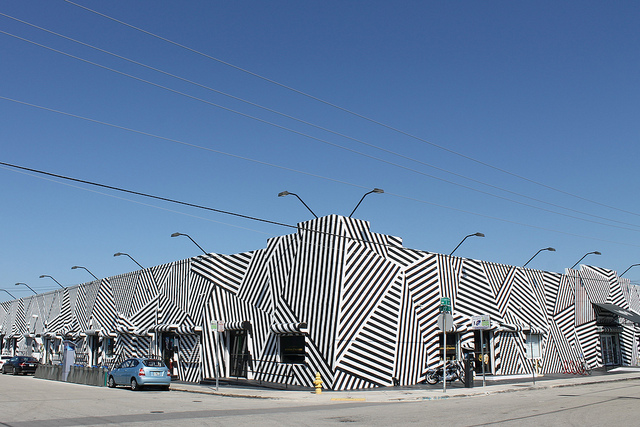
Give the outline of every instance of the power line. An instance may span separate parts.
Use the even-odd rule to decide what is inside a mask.
[[[163,201],[205,210],[239,217],[250,220],[306,231],[337,237],[346,237],[333,233],[306,229],[293,225],[223,210],[208,207],[191,203],[149,194],[85,180],[75,178],[12,164],[0,161],[0,165],[3,166],[20,170],[85,184]],[[444,205],[385,192],[387,194],[412,200],[438,207],[456,211],[499,221],[541,230],[553,232],[570,236],[583,238],[626,246],[640,247],[640,245],[613,241],[570,233],[563,231],[546,228],[486,215],[451,207]],[[354,238],[349,238],[355,241],[394,248],[410,249],[416,251],[430,253],[429,252],[417,249],[406,248],[402,246],[376,242],[371,242],[367,240]]]
[[[399,157],[469,181],[530,200],[572,212],[603,220],[634,227],[640,227],[639,225],[604,217],[553,203],[472,178],[422,161],[367,142],[287,114],[210,87],[176,75],[89,44],[17,18],[0,12],[0,15],[56,36],[145,68],[213,92],[295,121],[332,134]],[[454,185],[460,184],[430,175],[424,175]],[[475,191],[481,191],[465,186],[463,187]],[[49,49],[49,47],[35,43],[41,47]],[[66,53],[54,50],[58,53],[67,55]],[[180,92],[176,92],[184,96],[190,96]],[[125,73],[124,76],[136,78]],[[25,39],[20,38],[21,40],[36,43]],[[194,98],[203,102],[208,102],[198,98]],[[74,56],[70,56],[76,59],[84,60]],[[257,119],[251,116],[245,116],[252,119]],[[210,104],[221,108],[218,104]],[[164,89],[171,90],[162,86],[158,86]],[[100,65],[90,62],[90,64],[100,66]],[[227,110],[235,113],[239,112],[232,110]],[[271,125],[275,124],[268,122],[263,122]],[[505,198],[508,202],[514,200]],[[363,155],[363,153],[355,152],[356,154]],[[345,148],[335,144],[339,148]],[[284,130],[291,131],[285,127]],[[328,141],[319,140],[324,143]],[[111,71],[118,71],[106,68]],[[9,33],[4,33],[16,37]],[[143,81],[150,84],[154,83]]]
[[[640,213],[633,212],[609,205],[556,188],[496,166],[427,140],[392,126],[353,111],[317,97],[279,82],[202,52],[158,35],[82,5],[68,0],[64,0],[68,3],[105,18],[173,45],[209,59],[290,91],[336,109],[410,138],[425,143],[441,150],[500,172],[542,187],[575,198],[607,208],[640,217]]]
[[[77,115],[25,102],[2,96],[0,98],[9,101],[84,120],[152,137],[211,152],[286,170],[340,183],[361,188],[368,188],[368,187],[347,182],[278,165],[205,147],[170,138],[164,137],[149,133]],[[558,212],[500,196],[427,174],[423,172],[368,155],[363,153],[364,156],[373,158],[382,162],[389,164],[438,180],[486,195],[535,209],[578,220],[605,226],[632,231],[639,232],[640,230],[631,228],[604,223]],[[462,212],[464,212],[488,218],[496,219],[498,218],[450,207],[447,208]],[[440,207],[445,206],[400,195],[395,195],[410,200],[414,200]],[[504,219],[499,220],[515,224],[525,225],[525,224]],[[317,139],[316,137],[308,136],[311,138]],[[347,150],[352,151],[351,149],[345,148]],[[569,233],[562,232],[564,235]],[[532,226],[536,228],[540,227]]]

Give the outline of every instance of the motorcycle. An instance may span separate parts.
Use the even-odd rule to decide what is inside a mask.
[[[464,383],[464,368],[461,361],[448,361],[447,364],[446,375],[444,375],[445,380],[451,382],[455,381],[456,379]],[[443,380],[443,365],[441,362],[437,367],[428,369],[427,372],[425,381],[429,384],[434,385]]]

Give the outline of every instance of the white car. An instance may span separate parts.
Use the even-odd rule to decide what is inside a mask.
[[[0,370],[6,361],[12,358],[12,356],[8,355],[3,355],[1,356],[0,357]]]

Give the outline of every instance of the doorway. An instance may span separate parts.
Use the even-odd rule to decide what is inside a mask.
[[[231,330],[233,331],[228,331],[229,337],[230,377],[239,377],[246,378],[250,356],[248,351],[247,334],[247,330]]]
[[[600,337],[602,353],[603,364],[606,366],[620,366],[620,356],[619,339],[618,334],[602,334]]]
[[[493,335],[491,331],[483,330],[476,330],[474,333],[474,342],[475,364],[475,372],[482,374],[484,365],[484,374],[493,374],[492,367],[493,356],[492,351],[491,340]]]
[[[162,360],[169,370],[172,378],[177,378],[178,374],[177,365],[178,341],[178,336],[172,333],[164,333],[162,336],[162,355],[161,353]]]

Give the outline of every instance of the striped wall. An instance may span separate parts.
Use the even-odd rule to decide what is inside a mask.
[[[440,339],[437,324],[439,299],[450,297],[456,329],[449,339],[460,347],[474,346],[474,333],[468,328],[473,315],[491,316],[492,372],[497,375],[531,373],[532,363],[526,357],[526,339],[531,332],[542,335],[542,372],[561,372],[565,361],[579,360],[583,355],[593,367],[603,365],[600,338],[596,325],[597,314],[592,303],[609,303],[640,312],[640,294],[637,288],[608,269],[586,266],[560,274],[444,255],[404,248],[400,238],[371,232],[367,221],[333,215],[298,224],[298,232],[269,239],[265,248],[235,255],[208,254],[0,304],[0,332],[6,345],[15,337],[18,352],[28,353],[40,349],[34,342],[57,347],[61,339],[75,340],[78,354],[91,354],[90,335],[101,345],[97,350],[97,364],[111,366],[131,356],[161,356],[161,337],[171,332],[177,344],[171,363],[179,379],[194,382],[209,378],[230,376],[233,361],[232,334],[244,334],[248,359],[247,378],[309,386],[319,371],[327,388],[339,390],[423,382],[427,368],[440,362]],[[305,365],[281,364],[281,334],[305,333]],[[619,335],[623,364],[638,365],[638,328],[624,320]],[[114,339],[114,353],[109,355],[105,346],[108,339]],[[225,332],[211,330],[212,323],[226,325]]]

